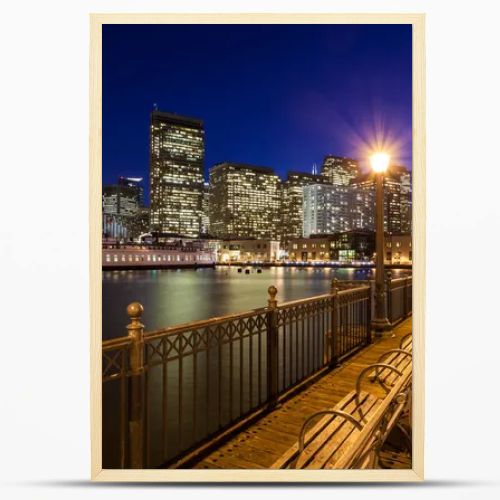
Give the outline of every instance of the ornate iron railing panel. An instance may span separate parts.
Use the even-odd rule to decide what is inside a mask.
[[[265,309],[227,318],[203,322],[173,332],[165,330],[163,337],[158,331],[144,336],[145,373],[145,467],[154,467],[172,459],[209,436],[224,428],[263,404],[266,400],[266,348],[267,314]]]
[[[335,330],[334,339],[334,356],[336,360],[342,359],[351,353],[371,342],[371,286],[363,286],[361,287],[342,290],[337,293]]]
[[[396,324],[406,318],[412,311],[412,277],[405,277],[386,281],[387,310],[388,318],[392,325]]]
[[[127,434],[128,417],[127,413],[128,401],[129,349],[131,341],[126,337],[121,339],[109,341],[102,348],[102,377],[103,387],[102,394],[103,436],[107,436],[103,441],[103,463],[122,468],[127,466],[126,460],[128,443]]]
[[[292,302],[278,306],[276,311],[278,332],[278,391],[283,392],[325,366],[329,361],[326,355],[328,348],[327,344],[331,330],[332,306],[332,296],[328,294],[309,300]]]

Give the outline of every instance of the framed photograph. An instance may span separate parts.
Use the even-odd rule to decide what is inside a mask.
[[[425,253],[425,125],[424,14],[93,14],[90,18],[90,219],[92,475],[93,481],[254,482],[423,481]]]

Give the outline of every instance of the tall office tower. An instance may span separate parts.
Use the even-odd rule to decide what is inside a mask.
[[[352,199],[352,210],[353,216],[352,221],[354,230],[362,230],[375,231],[375,212],[374,208],[375,198],[374,184],[372,182],[360,179],[356,179],[355,183],[351,184]],[[386,222],[384,218],[384,227]]]
[[[202,212],[203,169],[204,159],[204,128],[201,120],[153,110],[151,117],[150,142],[151,225],[152,230],[195,237],[199,235],[200,231]]]
[[[412,176],[410,170],[409,172],[405,166],[391,166],[390,170],[395,178],[399,180],[401,187],[401,232],[409,234],[412,230]]]
[[[280,216],[280,180],[271,168],[254,166],[240,163],[225,162],[216,165],[210,169],[209,177],[210,189],[210,230],[211,234],[220,238],[277,238],[279,234]]]
[[[209,183],[205,182],[203,186],[202,197],[202,210],[201,223],[200,234],[210,234],[210,219],[209,214],[210,198]]]
[[[324,179],[318,175],[300,172],[289,171],[286,180],[282,183],[281,196],[281,240],[285,245],[290,239],[302,237],[303,231],[303,198],[304,200],[303,188],[308,185],[313,184],[327,183]]]
[[[144,192],[143,177],[128,177],[120,176],[118,179],[118,185],[123,186],[134,188],[137,194],[137,199],[139,208],[144,206]]]
[[[369,173],[359,177],[351,184],[352,196],[353,224],[353,229],[359,229],[375,231],[375,180],[373,174]],[[390,234],[396,234],[401,232],[401,182],[389,172],[384,179],[384,231]]]
[[[332,234],[338,232],[348,231],[352,229],[351,194],[351,190],[350,186],[326,184],[312,184],[307,186],[303,187],[303,236],[308,237],[315,234]]]
[[[353,179],[359,176],[359,164],[356,160],[349,158],[331,155],[327,155],[324,159],[321,171],[321,176],[325,178],[329,182],[336,185],[349,185]]]

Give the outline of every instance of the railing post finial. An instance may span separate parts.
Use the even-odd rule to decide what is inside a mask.
[[[138,302],[133,302],[127,306],[127,314],[132,322],[127,326],[130,335],[130,330],[136,330],[145,326],[140,323],[144,310],[143,305]]]
[[[339,287],[338,284],[339,280],[337,278],[333,278],[331,282],[331,294],[333,295],[337,293]]]
[[[268,287],[268,296],[269,294],[268,302],[268,306],[270,309],[274,309],[277,307],[277,303],[276,296],[278,292],[277,288],[273,285],[272,285]]]

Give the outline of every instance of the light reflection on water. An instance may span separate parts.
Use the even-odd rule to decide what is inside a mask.
[[[263,268],[260,274],[252,267],[250,274],[238,273],[236,268],[219,267],[202,269],[111,271],[103,272],[103,339],[126,335],[125,327],[128,322],[126,311],[127,305],[135,300],[141,302],[145,309],[143,320],[147,331],[181,323],[203,319],[263,307],[267,304],[267,288],[273,284],[278,290],[278,302],[304,298],[328,292],[332,279],[361,279],[374,278],[374,270],[318,268],[283,268],[279,267]],[[395,270],[392,276],[397,277],[401,271]]]

